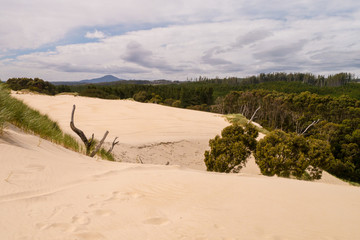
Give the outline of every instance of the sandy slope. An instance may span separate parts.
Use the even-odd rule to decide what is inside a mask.
[[[349,239],[353,240],[360,236],[360,189],[356,187],[317,183],[278,178],[217,174],[193,170],[184,170],[176,166],[146,165],[108,162],[90,158],[67,150],[34,136],[25,134],[15,129],[7,129],[0,140],[0,239],[47,239],[57,240],[150,239]]]
[[[168,162],[172,165],[178,165],[195,169],[205,170],[204,160],[204,152],[208,147],[209,139],[221,133],[221,130],[229,124],[221,115],[210,113],[168,107],[155,104],[151,104],[139,103],[134,101],[118,100],[107,100],[83,97],[65,96],[51,96],[23,94],[12,94],[34,108],[48,115],[59,123],[62,129],[78,138],[69,127],[70,118],[73,104],[76,104],[75,121],[75,125],[79,128],[83,130],[88,137],[95,132],[95,138],[100,139],[107,129],[110,132],[106,142],[112,142],[115,136],[119,137],[120,144],[114,148],[114,153],[117,159],[124,162],[131,162],[136,163],[142,161],[143,163],[164,164]]]
[[[113,149],[117,160],[124,162],[166,165],[166,163],[187,168],[202,170],[206,169],[203,159],[205,150],[209,149],[208,145],[209,139],[220,133],[223,128],[230,125],[221,115],[210,113],[174,108],[153,104],[138,103],[133,101],[113,100],[107,100],[92,98],[68,96],[53,96],[26,94],[17,94],[13,91],[13,96],[19,98],[29,105],[45,114],[49,115],[52,119],[58,121],[62,129],[78,138],[69,127],[70,117],[73,104],[77,106],[75,114],[75,124],[85,132],[89,138],[92,132],[99,140],[107,129],[111,132],[106,140],[111,142],[115,136],[119,137],[120,144]],[[245,168],[241,170],[241,175],[260,175],[260,169],[256,164],[253,156],[251,156]],[[348,184],[324,172],[321,182],[344,185]],[[265,135],[260,134],[259,139]],[[111,144],[108,142],[107,147]]]

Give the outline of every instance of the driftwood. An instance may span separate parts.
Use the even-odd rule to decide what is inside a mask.
[[[259,106],[255,111],[250,119],[247,124],[251,123],[257,112],[261,107]]]
[[[305,134],[306,131],[312,126],[316,124],[321,120],[319,119],[315,121],[314,121],[300,134],[298,135],[302,135]]]
[[[107,153],[110,154],[112,151],[115,145],[119,143],[119,141],[116,141],[118,137],[115,137],[114,141],[112,142],[112,146],[110,148]]]
[[[107,130],[105,133],[103,137],[99,143],[90,154],[91,147],[94,142],[94,135],[93,133],[91,139],[88,139],[85,135],[83,131],[75,127],[74,120],[74,115],[76,107],[77,106],[73,105],[73,110],[72,110],[70,126],[73,131],[78,135],[83,142],[86,148],[86,155],[90,156],[91,157],[95,156],[95,154],[99,151],[109,132]]]

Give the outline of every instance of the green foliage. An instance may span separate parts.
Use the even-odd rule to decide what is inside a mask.
[[[360,182],[360,118],[354,118],[350,119],[346,119],[339,124],[335,124],[330,122],[324,121],[313,127],[309,133],[314,137],[325,140],[329,142],[331,146],[331,150],[334,156],[337,160],[331,164],[327,170],[331,173],[339,177],[347,180]]]
[[[225,116],[228,121],[233,124],[237,124],[242,126],[246,126],[249,120],[244,116],[241,114],[228,114]],[[267,133],[268,135],[269,131],[263,128],[259,127],[255,125],[254,127],[258,130],[257,131],[262,133],[266,135]]]
[[[11,78],[7,80],[7,84],[12,90],[16,90],[29,89],[29,90],[50,95],[54,95],[56,93],[56,89],[54,85],[48,82],[38,78],[33,79],[29,78]]]
[[[70,136],[63,133],[59,127],[57,123],[50,120],[48,116],[40,114],[39,112],[30,108],[22,102],[10,96],[8,91],[4,87],[3,85],[0,85],[0,118],[3,119],[3,122],[8,122],[26,131],[34,133],[40,136],[40,137],[64,146],[70,149],[77,151],[79,150],[79,146],[76,140]]]
[[[10,96],[8,89],[5,88],[3,84],[0,84],[0,133],[4,123],[8,122],[28,132],[34,133],[42,138],[64,146],[64,147],[78,152],[82,150],[77,141],[73,137],[68,134],[64,134],[61,130],[57,123],[53,121],[46,115],[42,115],[37,111],[30,108],[22,102]],[[103,159],[114,161],[114,157],[102,148],[99,154]]]
[[[211,105],[213,100],[213,89],[205,85],[201,86],[197,86],[190,83],[182,83],[180,84],[167,84],[163,85],[141,84],[127,84],[105,85],[96,84],[86,85],[59,86],[57,88],[58,92],[64,91],[69,92],[79,92],[79,95],[84,96],[95,97],[109,99],[125,99],[132,98],[136,101],[143,102],[161,103],[170,106],[185,107],[194,106]],[[206,109],[203,106],[202,109]],[[166,99],[171,99],[167,101]]]
[[[173,107],[177,107],[180,108],[181,106],[182,105],[180,100],[177,100],[173,102],[171,106]]]
[[[343,120],[353,118],[360,118],[360,101],[344,96],[338,98],[326,96],[326,97],[321,96],[307,92],[303,92],[299,94],[289,94],[263,90],[254,90],[243,92],[232,92],[225,97],[222,102],[218,103],[223,109],[223,113],[240,113],[249,118],[260,105],[261,107],[255,117],[256,121],[265,127],[272,129],[282,129],[286,131],[290,131],[300,133],[314,120],[320,119],[335,123],[341,123]]]
[[[154,103],[159,104],[163,103],[163,100],[161,96],[154,93],[151,94],[151,99],[147,101],[150,103]]]
[[[112,93],[110,87],[98,88],[96,86],[90,85],[86,87],[88,88],[82,90],[79,94],[81,96],[93,97],[105,99],[118,99],[118,97],[113,94]]]
[[[105,159],[111,161],[115,161],[114,156],[103,148],[101,148],[97,154],[98,155],[103,159]]]
[[[255,127],[251,125],[248,125],[244,128],[239,125],[234,124],[223,129],[221,136],[217,136],[209,141],[209,143],[211,150],[205,152],[205,163],[208,171],[224,172],[228,173],[232,171],[233,172],[239,172],[243,166],[245,166],[247,159],[256,146],[256,137],[259,135]]]
[[[325,141],[317,139],[305,138],[304,136],[293,133],[286,133],[279,130],[275,130],[258,142],[256,149],[255,156],[256,162],[260,168],[262,174],[271,176],[275,175],[285,177],[294,177],[298,179],[320,179],[322,174],[322,169],[327,169],[334,160],[334,158],[330,150],[330,145]]]
[[[136,101],[141,102],[145,102],[150,99],[150,97],[146,91],[141,91],[137,92],[137,93],[133,95],[133,99]]]

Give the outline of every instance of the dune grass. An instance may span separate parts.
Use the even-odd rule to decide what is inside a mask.
[[[82,145],[79,145],[78,141],[70,135],[63,133],[58,124],[50,119],[47,115],[43,115],[38,111],[32,109],[25,104],[21,101],[14,98],[10,96],[10,90],[6,88],[4,84],[0,84],[0,134],[3,130],[5,122],[11,123],[12,124],[27,132],[37,135],[42,138],[55,143],[63,146],[68,149],[78,152],[84,152]],[[104,149],[101,154],[97,154],[101,157],[108,160],[114,160],[113,156],[108,154],[104,154]]]
[[[229,115],[225,115],[226,120],[233,124],[239,124],[241,126],[245,126],[248,122],[249,121],[246,117],[241,114],[227,114]],[[255,124],[256,129],[260,132],[266,135],[270,132],[269,131],[263,128],[256,125]]]

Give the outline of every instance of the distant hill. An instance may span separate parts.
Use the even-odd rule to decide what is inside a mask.
[[[98,78],[84,80],[78,81],[67,81],[55,82],[51,82],[52,84],[57,85],[71,85],[88,84],[104,83],[115,82],[124,81],[124,79],[121,79],[116,77],[112,75],[105,75],[105,76]]]
[[[173,81],[162,79],[149,81],[151,80],[127,80],[118,78],[112,75],[105,75],[105,76],[98,78],[91,79],[78,81],[63,81],[51,82],[52,84],[57,85],[79,85],[92,84],[107,85],[128,84],[153,84],[157,85],[168,84],[176,84],[180,82],[178,81]]]

